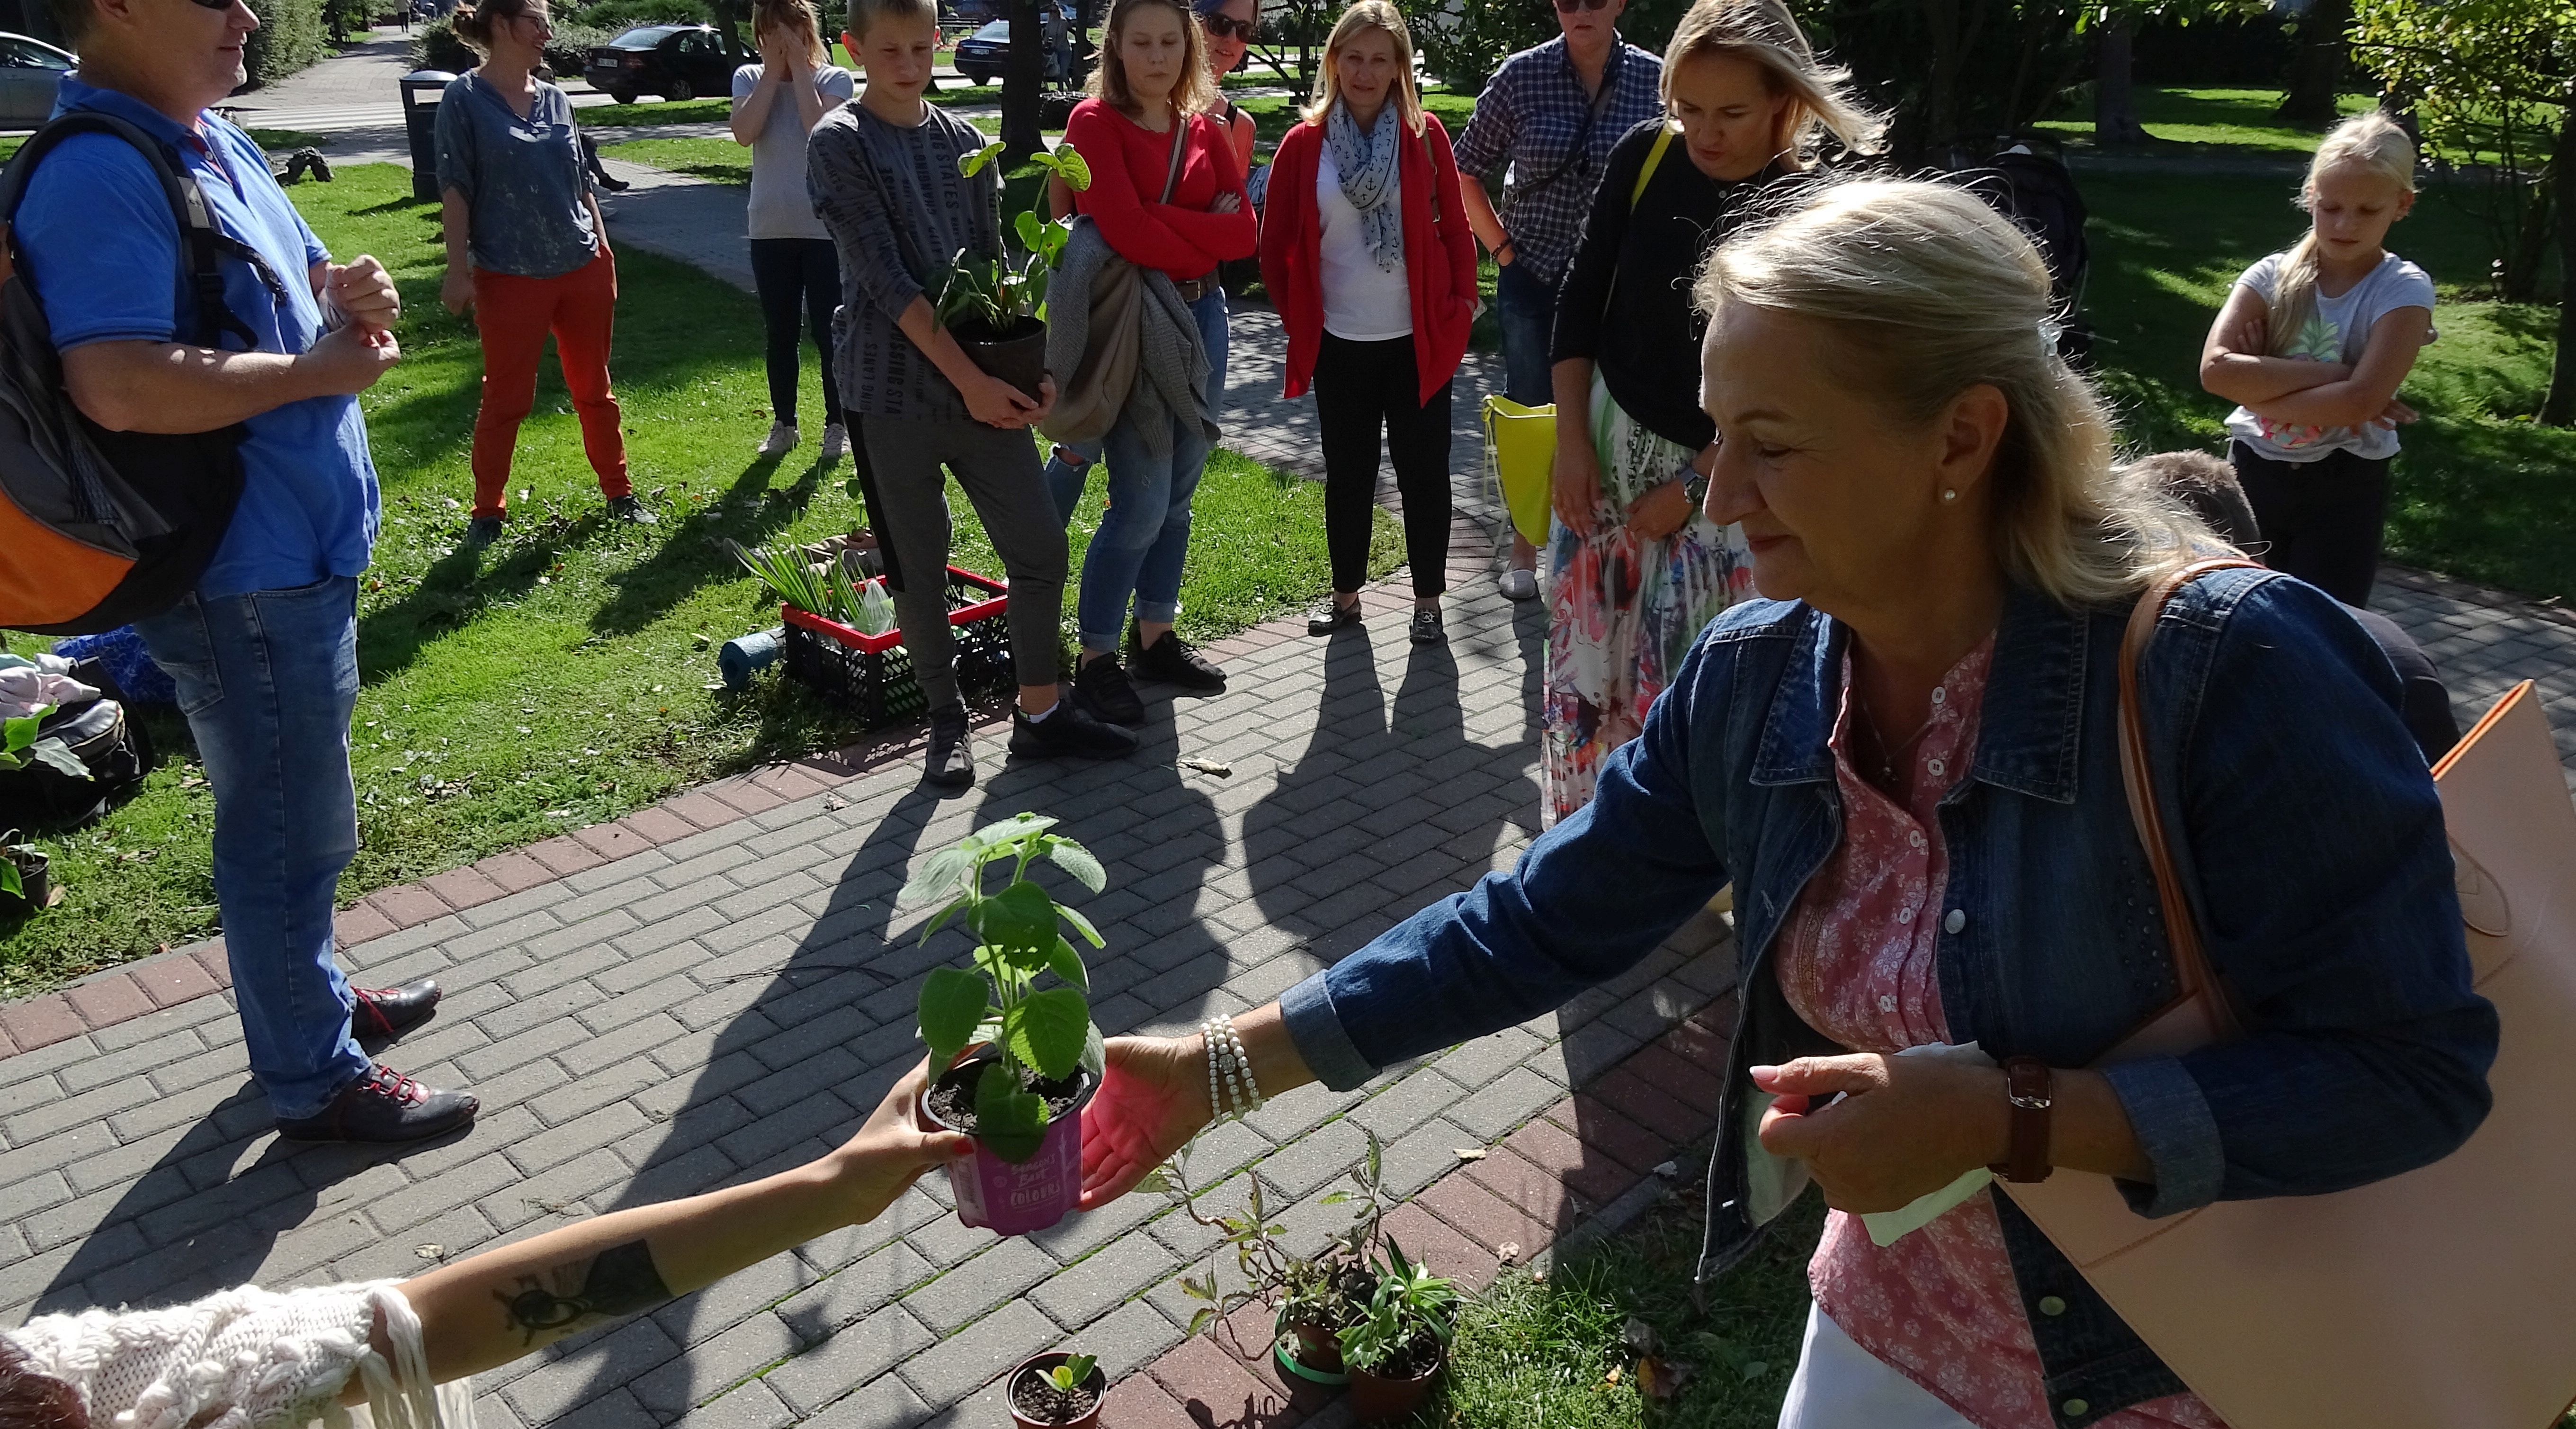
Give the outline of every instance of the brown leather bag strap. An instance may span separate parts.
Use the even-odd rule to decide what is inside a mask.
[[[2182,588],[2203,575],[2230,568],[2263,569],[2255,562],[2232,558],[2199,561],[2164,576],[2139,597],[2127,624],[2119,656],[2118,685],[2120,704],[2119,738],[2124,789],[2139,839],[2150,860],[2171,949],[2177,983],[2176,1002],[2187,1001],[2203,993],[2215,1027],[2223,1038],[2234,1038],[2242,1029],[2210,965],[2197,922],[2173,860],[2155,788],[2138,693],[2138,664],[2165,607]]]

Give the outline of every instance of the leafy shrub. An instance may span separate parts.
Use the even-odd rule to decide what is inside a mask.
[[[331,52],[326,25],[323,0],[250,0],[250,7],[262,24],[246,38],[244,63],[251,89],[278,81],[326,57]]]
[[[414,67],[460,74],[479,65],[482,58],[454,33],[451,18],[444,17],[420,29],[413,42]],[[545,60],[559,78],[578,77],[587,65],[590,49],[607,43],[625,26],[603,29],[584,23],[561,23],[547,41],[544,52]]]
[[[712,23],[714,18],[702,0],[599,0],[592,4],[570,10],[562,17],[569,23],[615,32],[641,25],[680,23]]]

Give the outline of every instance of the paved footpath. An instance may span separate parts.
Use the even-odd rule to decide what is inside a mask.
[[[0,1011],[0,1322],[82,1305],[167,1302],[247,1279],[272,1286],[397,1276],[585,1214],[701,1191],[804,1161],[846,1135],[917,1052],[910,1015],[921,976],[963,953],[955,934],[919,947],[920,910],[891,907],[908,866],[984,822],[1026,808],[1056,815],[1104,859],[1112,886],[1082,903],[1110,940],[1094,961],[1096,1017],[1107,1032],[1170,1031],[1265,1000],[1427,903],[1514,859],[1536,828],[1535,686],[1544,612],[1496,596],[1474,480],[1461,476],[1449,647],[1407,645],[1396,584],[1371,589],[1367,632],[1314,641],[1291,618],[1215,646],[1233,691],[1207,699],[1154,698],[1140,758],[1078,769],[1001,764],[1001,724],[982,727],[983,784],[944,801],[921,787],[910,733],[713,784],[637,814],[370,897],[340,916],[344,962],[369,983],[434,973],[451,991],[439,1018],[390,1055],[405,1070],[485,1096],[482,1124],[449,1143],[397,1152],[281,1144],[246,1076],[219,943],[168,955]],[[1001,1426],[996,1377],[1026,1354],[1061,1343],[1100,1356],[1122,1426],[1294,1423],[1308,1411],[1267,1368],[1180,1333],[1190,1311],[1174,1277],[1205,1262],[1210,1237],[1158,1198],[1139,1197],[1022,1240],[963,1229],[931,1180],[871,1225],[832,1236],[629,1324],[569,1341],[478,1383],[488,1429],[541,1426]],[[1342,1212],[1321,1207],[1373,1130],[1386,1138],[1399,1239],[1471,1285],[1654,1199],[1660,1167],[1710,1129],[1735,963],[1726,924],[1713,916],[1685,930],[1630,975],[1550,1016],[1394,1072],[1361,1095],[1307,1088],[1207,1137],[1192,1169],[1222,1207],[1256,1174],[1309,1248]],[[2413,629],[2453,678],[2465,715],[2524,674],[2541,677],[2565,750],[2576,726],[2576,620],[2394,570],[2379,605]],[[1265,312],[1235,318],[1233,444],[1262,459],[1313,472],[1312,407],[1277,403],[1278,330]]]

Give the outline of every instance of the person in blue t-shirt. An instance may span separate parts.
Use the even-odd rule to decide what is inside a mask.
[[[153,135],[195,179],[220,230],[257,251],[282,284],[240,259],[223,260],[223,300],[256,339],[249,351],[191,346],[200,318],[181,278],[178,226],[149,160],[115,135],[76,135],[47,156],[27,187],[15,222],[20,256],[62,355],[66,394],[95,424],[114,431],[193,434],[240,425],[244,488],[229,528],[196,586],[175,608],[135,623],[154,659],[173,676],[217,804],[212,867],[250,1066],[289,1139],[399,1141],[441,1135],[470,1123],[479,1103],[469,1094],[433,1091],[370,1060],[357,1036],[392,1037],[427,1017],[440,992],[431,981],[383,991],[351,988],[333,959],[333,890],[358,841],[347,737],[357,688],[355,598],[379,524],[379,491],[356,398],[402,357],[391,328],[400,311],[393,280],[371,255],[338,266],[271,177],[264,155],[239,129],[206,111],[243,82],[243,40],[262,22],[238,0],[51,0],[55,16],[83,63],[60,83],[57,111],[99,110]]]

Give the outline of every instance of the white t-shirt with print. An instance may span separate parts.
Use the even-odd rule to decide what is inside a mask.
[[[2342,295],[2329,297],[2319,290],[2299,340],[2285,355],[2329,362],[2358,364],[2373,326],[2389,312],[2408,307],[2434,308],[2436,296],[2432,281],[2419,266],[2386,252],[2378,265]],[[2276,425],[2240,405],[2226,420],[2227,432],[2264,458],[2293,463],[2317,462],[2336,450],[2349,450],[2361,458],[2375,460],[2393,456],[2401,447],[2394,428],[2367,424],[2360,428]],[[2268,303],[2274,302],[2286,253],[2276,253],[2257,261],[2236,282],[2252,289]]]

